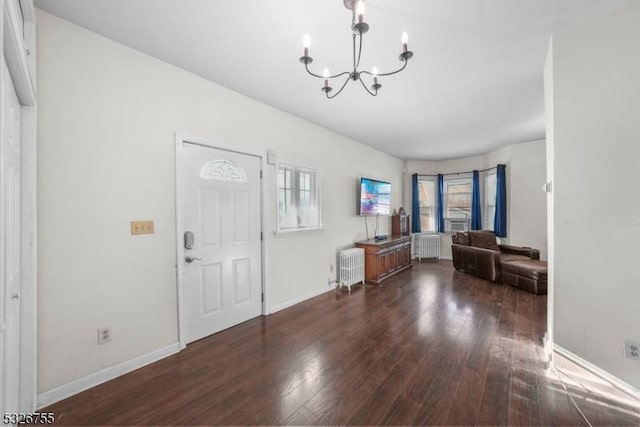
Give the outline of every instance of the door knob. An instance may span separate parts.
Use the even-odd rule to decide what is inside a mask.
[[[186,262],[189,263],[193,262],[195,260],[203,260],[200,258],[190,256],[186,256],[185,259]]]
[[[14,293],[11,297],[13,299],[18,299],[20,298],[20,294],[18,292]]]

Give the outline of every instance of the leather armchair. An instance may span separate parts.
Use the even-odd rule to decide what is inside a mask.
[[[458,233],[452,236],[452,255],[454,268],[459,271],[471,274],[492,282],[501,281],[501,266],[503,262],[508,261],[532,259],[539,260],[540,256],[539,250],[526,247],[520,247],[509,245],[497,245],[494,232],[489,231],[470,231],[472,232]]]
[[[452,255],[454,267],[457,270],[474,275],[487,280],[494,282],[500,279],[500,252],[490,249],[474,247],[469,245],[452,244]]]

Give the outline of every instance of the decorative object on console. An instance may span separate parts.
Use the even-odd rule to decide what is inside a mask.
[[[392,235],[396,236],[405,235],[410,235],[410,226],[409,228],[410,220],[410,216],[406,214],[405,210],[401,207],[398,212],[398,214],[391,216],[392,224]]]
[[[309,66],[313,61],[313,57],[309,56],[309,51],[311,40],[308,34],[304,36],[303,41],[304,52],[303,56],[299,58],[299,61],[304,64],[306,71],[312,76],[323,80],[324,84],[321,89],[325,94],[327,98],[331,99],[340,94],[350,80],[359,81],[367,92],[373,96],[377,96],[378,91],[382,86],[378,80],[379,77],[388,76],[398,73],[406,67],[409,59],[413,57],[413,52],[408,50],[408,36],[405,30],[402,34],[401,38],[402,46],[402,51],[399,56],[399,60],[404,64],[398,69],[394,71],[385,73],[380,73],[376,67],[373,67],[371,72],[358,70],[360,63],[362,50],[363,36],[369,29],[369,25],[364,21],[364,13],[365,9],[364,0],[343,0],[346,8],[352,11],[352,24],[351,24],[353,47],[353,70],[332,75],[326,67],[321,76],[310,71]],[[329,94],[334,90],[329,84],[330,79],[336,79],[341,77],[345,78],[340,88],[333,96]],[[372,83],[369,89],[362,78],[362,75],[368,75],[372,77]]]

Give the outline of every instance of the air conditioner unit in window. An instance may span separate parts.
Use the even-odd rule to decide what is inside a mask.
[[[447,218],[448,228],[447,226],[447,231],[454,232],[465,232],[469,230],[469,220],[462,218]]]

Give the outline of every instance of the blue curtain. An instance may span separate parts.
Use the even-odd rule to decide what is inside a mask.
[[[438,174],[437,179],[437,228],[438,232],[443,233],[445,228],[444,219],[444,177],[442,174]]]
[[[481,210],[480,195],[480,191],[479,172],[476,170],[473,171],[472,190],[472,196],[471,219],[471,230],[481,230],[482,228]]]
[[[411,231],[414,233],[421,233],[420,212],[419,189],[418,178],[418,174],[413,174],[412,179],[412,219],[412,227]]]
[[[494,231],[497,237],[507,237],[507,203],[506,180],[506,166],[502,164],[497,165],[496,186],[496,209],[494,221]]]

